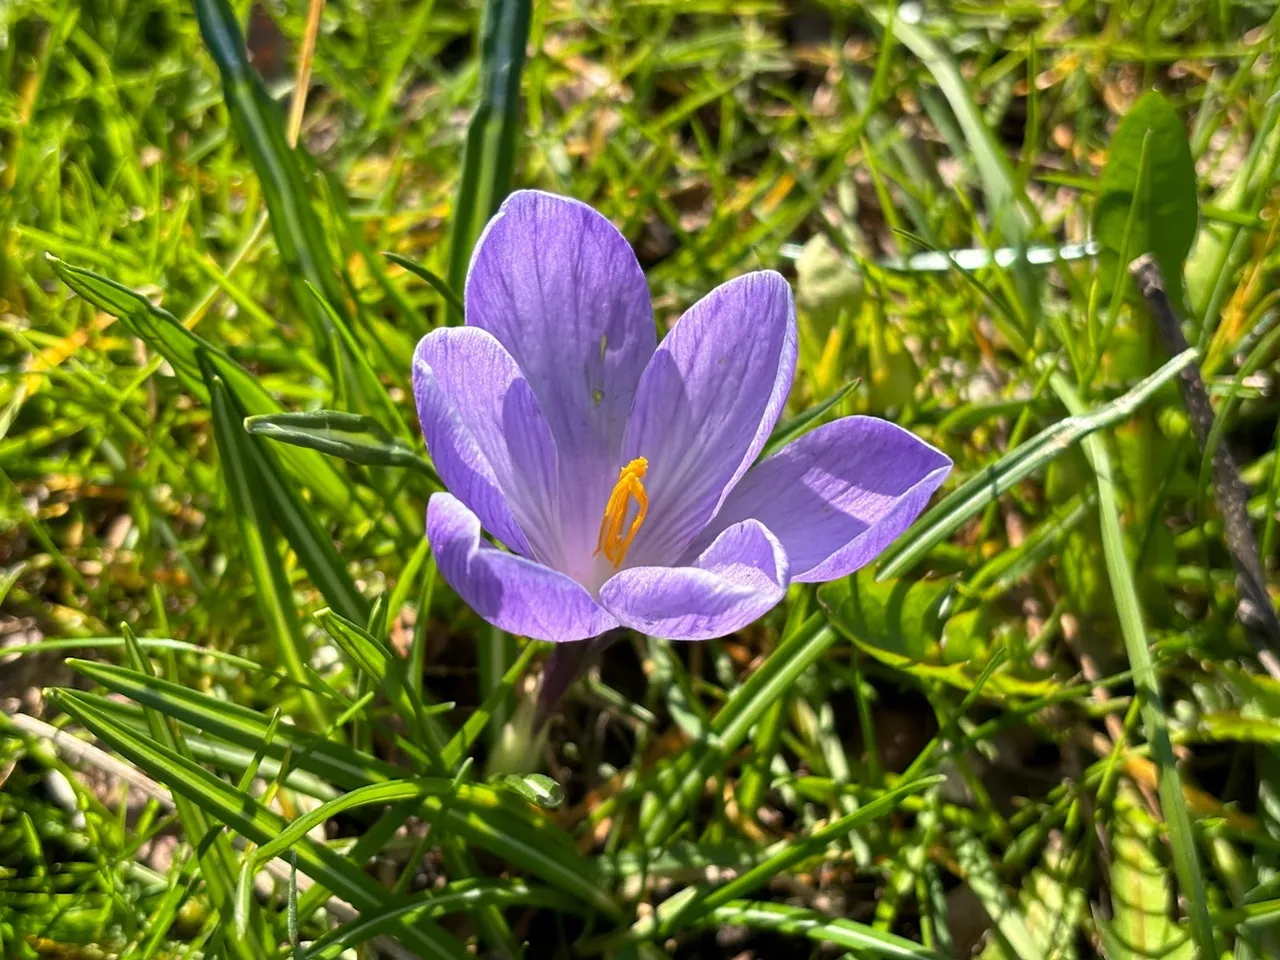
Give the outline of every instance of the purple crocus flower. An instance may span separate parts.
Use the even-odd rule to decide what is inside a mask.
[[[722,636],[750,623],[781,601],[790,583],[837,579],[867,564],[913,521],[951,469],[948,457],[894,424],[870,417],[848,417],[816,428],[759,463],[754,463],[781,413],[794,376],[797,334],[791,290],[782,276],[770,270],[744,275],[721,285],[686,311],[659,346],[646,280],[628,243],[606,218],[580,202],[538,191],[512,193],[485,230],[474,251],[465,287],[466,326],[433,330],[416,347],[413,378],[419,417],[434,465],[449,491],[429,498],[427,533],[442,576],[480,616],[503,630],[547,641],[579,641],[620,626],[667,638],[694,640]],[[483,539],[482,531],[507,548],[504,552]]]

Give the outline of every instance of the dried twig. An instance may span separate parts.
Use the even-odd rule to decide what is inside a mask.
[[[13,726],[32,737],[49,741],[59,754],[72,763],[92,766],[113,777],[125,782],[132,788],[157,801],[163,810],[172,811],[175,806],[168,790],[119,759],[91,743],[27,714],[15,713],[7,717]]]
[[[288,143],[292,147],[296,147],[301,129],[305,107],[308,96],[311,73],[321,16],[326,0],[310,0],[308,15],[298,62],[294,92],[288,119],[287,132]]]
[[[1212,472],[1215,500],[1223,518],[1225,539],[1235,567],[1240,598],[1237,614],[1255,642],[1258,660],[1270,676],[1280,679],[1280,622],[1267,592],[1263,566],[1247,511],[1248,492],[1234,458],[1224,441],[1212,453]],[[1145,254],[1130,263],[1130,271],[1155,323],[1160,340],[1171,355],[1176,355],[1189,348],[1177,314],[1169,299],[1159,266],[1150,254]],[[1197,364],[1189,364],[1179,373],[1178,380],[1188,414],[1202,453],[1206,450],[1214,422],[1214,414]]]

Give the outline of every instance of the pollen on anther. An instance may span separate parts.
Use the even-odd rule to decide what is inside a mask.
[[[602,553],[616,567],[620,566],[647,513],[648,499],[642,480],[647,470],[647,460],[641,457],[632,460],[620,470],[619,478],[612,491],[605,508],[599,531],[596,554]],[[636,515],[630,524],[625,524],[632,500],[637,505]]]

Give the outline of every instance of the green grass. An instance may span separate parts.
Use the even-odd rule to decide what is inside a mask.
[[[1198,364],[1217,409],[1213,438],[1236,451],[1273,595],[1280,509],[1277,297],[1280,75],[1271,5],[1223,0],[1036,5],[1005,0],[924,8],[718,0],[612,3],[245,0],[15,0],[0,9],[0,654],[0,956],[94,958],[337,956],[701,958],[848,957],[1268,957],[1280,954],[1280,683],[1257,664],[1208,470],[1174,383]],[[422,534],[425,499],[439,486],[412,413],[408,358],[425,330],[461,319],[454,292],[482,224],[512,186],[538,186],[589,201],[620,226],[646,268],[661,328],[717,283],[752,268],[780,268],[796,287],[802,341],[795,389],[775,444],[840,414],[885,415],[945,449],[957,466],[934,506],[875,566],[841,583],[794,586],[784,604],[741,634],[697,645],[629,635],[605,652],[534,735],[534,684],[550,648],[490,629],[441,582]],[[1196,353],[1167,357],[1121,265],[1150,248],[1169,274]],[[287,117],[300,67],[311,76],[295,152]]]

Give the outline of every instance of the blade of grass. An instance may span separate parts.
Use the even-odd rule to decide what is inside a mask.
[[[328,316],[304,287],[308,282],[320,289],[331,304],[345,304],[345,296],[319,220],[306,187],[299,149],[290,147],[279,107],[269,96],[258,72],[251,65],[237,19],[227,0],[193,0],[203,42],[218,68],[233,129],[258,175],[269,214],[270,225],[287,272],[296,305],[311,324],[335,371],[341,350]]]
[[[1196,350],[1190,349],[1171,360],[1118,398],[1088,411],[1081,408],[1009,452],[996,463],[970,478],[921,517],[906,536],[882,555],[876,579],[881,581],[900,576],[911,569],[931,549],[1022,479],[1096,431],[1123,421],[1196,358]]]
[[[237,858],[228,837],[201,806],[185,795],[173,794],[174,803],[185,832],[196,852],[201,874],[213,903],[229,928],[234,913],[234,895]],[[237,956],[245,959],[265,956],[258,946],[264,944],[265,925],[260,912],[252,911],[244,927],[246,934],[242,936],[234,931],[227,930],[228,945]],[[158,746],[177,751],[185,749],[180,734],[159,711],[147,710],[145,716],[150,736]],[[153,677],[153,668],[127,624],[121,624],[122,634],[126,644],[126,656],[135,669]],[[59,703],[66,712],[76,715]]]
[[[273,414],[281,412],[281,407],[263,387],[258,378],[239,365],[224,352],[185,328],[172,314],[151,304],[144,296],[112,280],[51,257],[47,260],[60,278],[80,296],[102,310],[120,319],[132,333],[167,360],[186,386],[203,402],[208,402],[208,392],[196,355],[205,354],[217,371],[231,386],[249,414]],[[331,463],[314,451],[295,449],[282,452],[281,459],[297,479],[337,510],[349,511],[355,506],[350,485],[340,476]]]
[[[442,278],[424,266],[393,252],[384,252],[383,256],[407,270],[426,282],[442,296],[448,306],[453,323],[461,323],[466,312],[463,301],[457,292]]]
[[[241,835],[260,846],[269,842],[288,827],[283,818],[181,755],[156,743],[148,743],[95,708],[90,699],[66,690],[50,691],[50,698],[96,736],[159,781]],[[299,867],[314,880],[334,891],[358,909],[382,910],[395,899],[336,852],[304,835],[293,846]],[[467,956],[461,945],[430,920],[421,917],[413,924],[404,923],[396,934],[424,957],[461,960]]]
[[[520,112],[520,87],[531,18],[531,0],[487,0],[482,27],[480,97],[468,130],[462,172],[455,199],[447,287],[455,292],[463,287],[472,250],[486,224],[509,192],[514,171]]]
[[[569,837],[551,821],[505,791],[472,784],[464,785],[448,805],[428,801],[420,810],[420,815],[437,824],[442,834],[490,851],[579,897],[611,916],[619,912],[610,894],[594,884],[592,865],[578,853]],[[114,666],[84,661],[68,661],[76,670],[111,689],[207,733],[251,751],[263,746],[269,720],[254,711],[224,702],[173,683]],[[290,752],[294,766],[351,792],[373,784],[401,779],[402,771],[392,765],[335,742],[322,739],[282,724],[263,753],[278,761]]]
[[[836,639],[836,632],[825,624],[822,614],[814,614],[796,627],[745,682],[736,689],[712,721],[709,738],[694,749],[684,751],[655,774],[655,802],[642,812],[640,825],[646,846],[654,850],[666,839],[701,793],[708,778],[745,740],[751,728],[773,702],[785,694],[798,677],[819,658]]]
[[[265,517],[271,517],[326,600],[349,618],[363,619],[368,616],[370,604],[356,587],[330,537],[291,480],[284,474],[273,451],[258,439],[245,433],[235,437],[235,445],[244,459],[246,472],[257,480]],[[236,426],[245,424],[244,409],[231,385],[221,380],[236,423],[226,425],[230,443],[230,433],[237,433]]]
[[[659,922],[653,937],[664,939],[678,929],[694,923],[709,912],[757,889],[775,876],[809,858],[823,853],[830,844],[846,836],[854,829],[892,811],[902,797],[921,792],[946,778],[935,776],[913,780],[890,789],[860,808],[835,820],[809,836],[792,838],[781,850],[731,881],[705,894],[682,902],[678,909],[662,917],[663,911],[659,910]]]
[[[305,412],[289,412],[246,417],[244,426],[249,433],[282,443],[319,451],[355,463],[368,466],[405,467],[418,471],[442,486],[431,464],[389,433],[374,417],[337,410],[317,410]]]
[[[210,394],[214,432],[245,559],[255,586],[254,595],[268,624],[281,662],[291,679],[299,685],[303,706],[312,724],[322,731],[328,724],[328,718],[317,697],[309,688],[309,676],[304,666],[309,658],[309,652],[293,602],[292,593],[274,538],[267,506],[262,496],[264,483],[245,447],[251,441],[240,428],[243,418],[224,383],[206,359],[200,358],[205,371],[207,388]]]
[[[430,761],[430,769],[438,772],[448,769],[434,748],[434,738],[426,728],[428,723],[427,709],[406,677],[403,662],[373,636],[358,625],[330,610],[324,609],[314,614],[317,620],[334,641],[365,675],[382,689],[388,700],[403,718],[417,728],[417,744],[422,747]]]
[[[1136,691],[1140,699],[1144,730],[1157,771],[1157,789],[1173,856],[1175,873],[1188,910],[1192,936],[1202,957],[1217,956],[1214,932],[1208,912],[1209,899],[1204,883],[1192,828],[1173,751],[1157,673],[1151,655],[1138,594],[1125,550],[1110,456],[1101,435],[1087,437],[1082,448],[1095,473],[1098,492],[1098,511],[1107,570]],[[1062,403],[1075,416],[1085,412],[1082,400],[1063,380],[1052,384]]]
[[[584,908],[581,902],[553,890],[531,886],[520,880],[486,881],[466,880],[453,882],[407,905],[391,907],[384,910],[364,913],[361,917],[326,933],[312,944],[309,951],[310,960],[336,960],[346,951],[357,947],[376,936],[391,932],[400,919],[422,917],[434,918],[482,906],[497,908],[523,907],[528,908],[543,908],[572,914],[583,912]]]
[[[699,925],[715,929],[730,926],[804,936],[814,941],[848,949],[859,957],[881,957],[896,960],[942,960],[941,955],[907,939],[844,918],[832,918],[815,911],[782,904],[751,901],[733,901],[716,909],[701,921]]]

